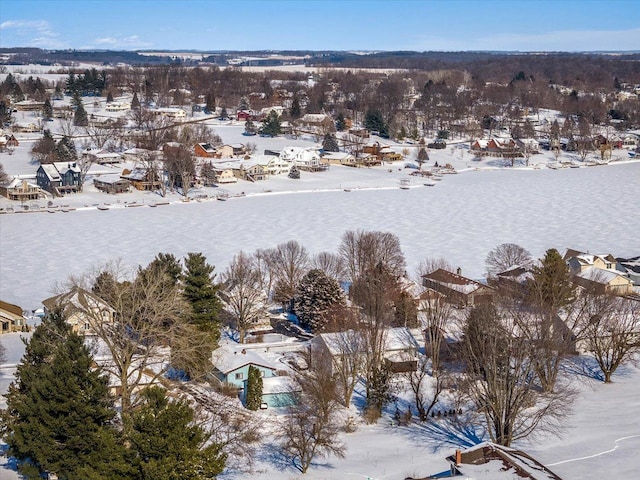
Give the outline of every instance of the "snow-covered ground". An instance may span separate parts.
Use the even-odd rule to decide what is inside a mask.
[[[88,186],[84,192],[53,201],[76,209],[67,213],[0,214],[0,298],[30,310],[53,293],[55,284],[110,261],[121,260],[126,266],[145,265],[159,252],[169,252],[181,257],[190,252],[202,252],[220,273],[238,250],[249,252],[295,239],[313,253],[336,250],[345,231],[358,229],[390,231],[398,235],[407,260],[407,270],[411,274],[424,257],[443,257],[469,277],[482,278],[486,253],[502,242],[518,243],[540,258],[548,248],[567,248],[625,256],[639,255],[640,209],[640,162],[625,161],[626,152],[616,151],[617,160],[606,166],[561,169],[505,168],[495,158],[475,162],[462,144],[430,153],[429,165],[451,163],[460,171],[429,187],[403,167],[404,162],[368,169],[333,166],[328,172],[304,173],[299,181],[280,176],[256,183],[242,182],[222,188],[232,196],[225,203],[214,199],[220,189],[204,188],[191,192],[203,201],[182,202],[176,193],[162,199],[157,194],[138,192],[115,196],[103,194]],[[580,375],[575,376],[582,393],[566,434],[560,439],[546,438],[520,445],[565,479],[636,478],[640,471],[637,453],[640,443],[640,369],[625,367],[610,386]],[[469,440],[452,425],[415,425],[411,428],[391,427],[384,419],[378,426],[363,426],[343,439],[348,448],[346,458],[314,466],[304,478],[325,480],[358,478],[395,479],[438,472],[448,468],[443,458]],[[211,123],[226,143],[256,141],[259,152],[289,145],[313,145],[313,139],[242,137],[242,125]],[[0,160],[10,175],[34,176],[36,165],[29,162],[30,136],[25,134],[13,155],[0,154]],[[274,451],[264,449],[258,472],[250,477],[263,480],[299,478],[287,465],[281,469]],[[18,333],[0,337],[8,352],[6,364],[16,364],[22,351]],[[11,366],[0,367],[0,388],[5,391],[12,374]],[[554,157],[544,154],[534,156],[530,162],[546,165]],[[14,474],[0,467],[0,480],[15,478]],[[119,172],[122,167],[103,167],[92,172]],[[401,179],[411,179],[408,191],[398,188]],[[21,207],[6,200],[0,200],[0,207]],[[147,205],[167,200],[171,203],[151,208]],[[96,205],[111,204],[108,211],[97,210]],[[395,145],[395,149],[416,149],[410,145]],[[124,207],[132,203],[144,205],[137,208]]]

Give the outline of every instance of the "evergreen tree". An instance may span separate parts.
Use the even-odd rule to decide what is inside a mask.
[[[58,141],[55,147],[54,152],[57,161],[75,162],[78,158],[77,152],[75,144],[71,138],[67,136],[63,136],[63,138]]]
[[[262,377],[258,368],[252,365],[249,368],[247,384],[247,390],[245,403],[247,409],[255,411],[259,409],[262,403],[263,383]]]
[[[192,317],[192,321],[203,331],[210,333],[213,341],[217,343],[220,334],[219,329],[219,316],[221,309],[221,304],[218,294],[218,286],[214,282],[214,267],[208,264],[205,257],[200,253],[188,253],[184,261],[185,266],[184,283],[184,296],[191,305],[193,310]]]
[[[294,164],[291,168],[289,172],[288,177],[292,179],[300,179],[300,171],[296,165]]]
[[[417,157],[416,159],[419,165],[421,171],[422,166],[424,163],[429,161],[429,157],[427,152],[424,146],[420,146],[419,151],[418,149]]]
[[[388,126],[383,117],[381,112],[377,110],[367,110],[365,117],[365,127],[371,131],[377,131],[381,137],[385,138],[389,138]]]
[[[140,108],[140,102],[138,98],[137,92],[134,92],[133,99],[132,97],[131,107],[132,109],[136,109]]]
[[[53,108],[50,100],[48,96],[44,102],[42,114],[43,114],[43,118],[47,120],[51,119],[53,116]]]
[[[290,111],[290,116],[294,119],[299,118],[301,115],[301,108],[299,100],[297,96],[295,97],[294,97]]]
[[[88,126],[88,117],[85,109],[83,105],[82,100],[80,100],[77,105],[74,115],[73,125],[78,126]]]
[[[529,290],[533,298],[533,303],[551,315],[555,315],[559,309],[570,303],[574,296],[575,287],[573,285],[571,272],[568,266],[560,254],[556,249],[549,249],[546,252],[539,265],[533,268],[533,277],[531,281]]]
[[[133,465],[137,471],[136,480],[206,480],[213,479],[224,470],[226,459],[219,444],[208,442],[208,437],[200,425],[194,423],[194,412],[186,401],[170,401],[161,387],[150,387],[142,391],[143,403],[132,415],[132,432],[130,436],[131,450],[134,457]]]
[[[0,185],[7,183],[9,181],[9,177],[5,170],[4,171],[4,167],[0,162]]]
[[[2,98],[0,98],[0,124],[3,125],[11,121],[12,110],[9,104],[9,102]]]
[[[216,101],[215,96],[212,92],[208,92],[205,96],[205,109],[207,113],[215,113],[216,109]]]
[[[109,91],[107,95],[106,102],[106,103],[110,103],[114,101],[113,95],[111,91]]]
[[[251,136],[255,135],[257,131],[256,127],[254,123],[251,119],[247,119],[245,123],[245,135],[249,135]]]
[[[130,468],[124,460],[125,451],[111,422],[116,414],[108,390],[108,380],[93,364],[91,353],[79,335],[72,333],[62,313],[58,311],[44,319],[36,329],[17,370],[16,379],[11,385],[7,397],[7,408],[2,418],[11,455],[18,459],[19,471],[29,479],[36,479],[46,472],[56,473],[61,479],[84,478],[97,480],[103,478],[130,478]]]
[[[171,282],[171,286],[175,286],[182,280],[182,266],[179,259],[172,254],[159,253],[147,267],[146,270],[156,274],[163,271],[168,277],[168,281]]]
[[[250,110],[251,107],[250,106],[248,98],[244,96],[243,95],[240,99],[237,109],[240,110]]]
[[[343,113],[341,112],[337,114],[336,121],[336,130],[340,132],[345,130],[346,128],[346,121]]]
[[[301,280],[296,292],[295,303],[295,312],[301,324],[315,332],[322,330],[326,322],[324,315],[328,308],[334,305],[344,303],[344,293],[339,284],[336,280],[328,276],[324,271],[317,269],[312,269]]]
[[[56,150],[56,143],[49,129],[45,129],[41,138],[35,142],[31,150],[31,154],[41,163],[50,163],[56,161],[55,148]]]
[[[273,109],[268,115],[262,122],[262,125],[260,129],[260,134],[268,136],[274,137],[282,133],[280,117]]]
[[[322,145],[323,150],[327,152],[338,152],[339,148],[337,140],[335,136],[336,135],[334,135],[330,133],[326,133],[323,140]]]
[[[229,118],[228,113],[226,107],[223,106],[221,110],[220,119],[223,120],[228,120]]]

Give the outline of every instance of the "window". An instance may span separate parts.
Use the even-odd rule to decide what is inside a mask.
[[[243,378],[243,373],[241,372],[237,373],[235,373],[235,379],[238,380],[242,380]]]
[[[263,377],[265,377],[265,371],[262,371],[261,369],[260,373],[261,377],[265,378]]]

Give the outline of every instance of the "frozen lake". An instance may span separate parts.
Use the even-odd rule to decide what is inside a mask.
[[[127,265],[146,265],[159,252],[169,252],[181,257],[188,252],[202,252],[219,273],[239,250],[250,252],[295,238],[312,253],[336,250],[345,231],[358,229],[393,231],[400,239],[410,275],[424,257],[445,257],[452,265],[461,267],[464,275],[474,278],[484,277],[484,259],[492,248],[503,242],[519,243],[538,257],[553,246],[561,251],[568,247],[623,256],[640,255],[640,200],[640,162],[601,167],[555,170],[496,170],[470,171],[447,176],[434,187],[423,187],[418,180],[411,180],[416,187],[406,191],[398,188],[341,190],[334,177],[326,176],[326,186],[335,190],[299,193],[277,191],[220,201],[180,203],[156,207],[123,208],[106,211],[90,210],[51,214],[45,213],[0,215],[0,298],[28,309],[39,308],[41,300],[51,295],[55,283],[65,281],[70,274],[82,274],[106,262],[120,259]]]

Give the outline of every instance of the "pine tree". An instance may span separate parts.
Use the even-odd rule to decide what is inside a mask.
[[[51,119],[53,116],[53,108],[50,100],[48,96],[44,102],[42,114],[43,114],[43,118],[47,120]]]
[[[142,391],[143,403],[132,416],[132,432],[130,436],[131,450],[134,457],[133,464],[137,472],[136,479],[143,480],[167,479],[172,480],[206,480],[215,478],[224,470],[226,459],[219,444],[208,442],[208,437],[202,427],[194,422],[194,412],[186,401],[170,401],[161,387],[150,387]]]
[[[337,281],[327,275],[324,271],[317,269],[312,269],[302,279],[296,291],[295,304],[295,312],[302,325],[306,326],[315,332],[320,331],[325,325],[324,313],[331,306],[344,303],[344,293]]]
[[[205,96],[205,109],[207,114],[215,113],[216,109],[216,101],[215,96],[212,92],[208,92]]]
[[[294,119],[299,118],[301,114],[301,108],[299,100],[297,96],[295,97],[294,97],[290,111],[290,116]]]
[[[50,163],[56,161],[55,148],[56,150],[56,143],[49,129],[45,129],[43,133],[43,137],[35,142],[31,150],[31,154],[41,163]]]
[[[9,177],[5,170],[1,162],[0,164],[0,185],[2,185],[8,182],[9,178]]]
[[[76,126],[87,126],[89,122],[88,121],[88,117],[85,109],[81,100],[78,101],[74,116],[73,124]]]
[[[113,95],[110,90],[107,95],[106,102],[106,103],[110,103],[114,101]]]
[[[2,418],[11,455],[18,460],[20,472],[30,479],[35,479],[47,472],[54,472],[61,478],[85,478],[89,479],[112,478],[130,478],[130,468],[124,460],[125,451],[111,422],[116,414],[108,389],[108,380],[93,364],[93,359],[88,348],[81,337],[71,331],[61,312],[54,312],[37,327],[17,370],[16,379],[11,385],[7,397],[7,408]]]
[[[63,136],[57,143],[54,150],[54,154],[56,158],[56,161],[69,162],[73,162],[77,161],[78,157],[76,148],[74,143],[72,139],[67,136]]]
[[[133,99],[132,97],[131,107],[132,109],[136,109],[140,108],[140,102],[138,98],[137,92],[134,92]]]
[[[184,296],[192,307],[192,322],[198,326],[201,330],[210,333],[213,341],[217,343],[220,334],[219,329],[219,316],[221,309],[221,303],[217,293],[219,288],[214,282],[215,275],[213,266],[207,264],[206,259],[201,253],[188,253],[184,261],[185,266],[184,283]]]
[[[225,107],[223,106],[221,110],[220,119],[223,120],[228,120],[229,118],[228,113]]]
[[[381,112],[377,110],[367,110],[365,117],[365,127],[371,131],[376,131],[381,137],[385,138],[389,138],[388,126],[383,117]]]
[[[260,130],[260,134],[263,135],[274,137],[282,133],[280,117],[273,109],[263,121]]]
[[[245,404],[247,409],[255,411],[259,409],[262,403],[263,381],[259,369],[252,365],[249,368],[247,384],[247,388]]]
[[[339,148],[337,140],[335,136],[336,135],[334,135],[330,133],[326,133],[323,140],[322,145],[324,151],[331,152],[338,152]]]
[[[296,165],[294,164],[291,168],[289,172],[288,177],[292,179],[300,179],[300,171]]]
[[[251,119],[247,119],[245,123],[245,135],[247,135],[252,136],[256,134],[256,127],[254,123]]]
[[[530,286],[530,293],[534,296],[533,300],[534,304],[543,309],[551,315],[555,315],[559,309],[570,303],[574,296],[575,288],[572,281],[571,271],[560,254],[556,249],[549,249],[546,252],[539,265],[533,268],[533,276]]]
[[[336,130],[340,132],[345,130],[346,128],[346,121],[343,113],[341,112],[337,114],[336,121]]]

